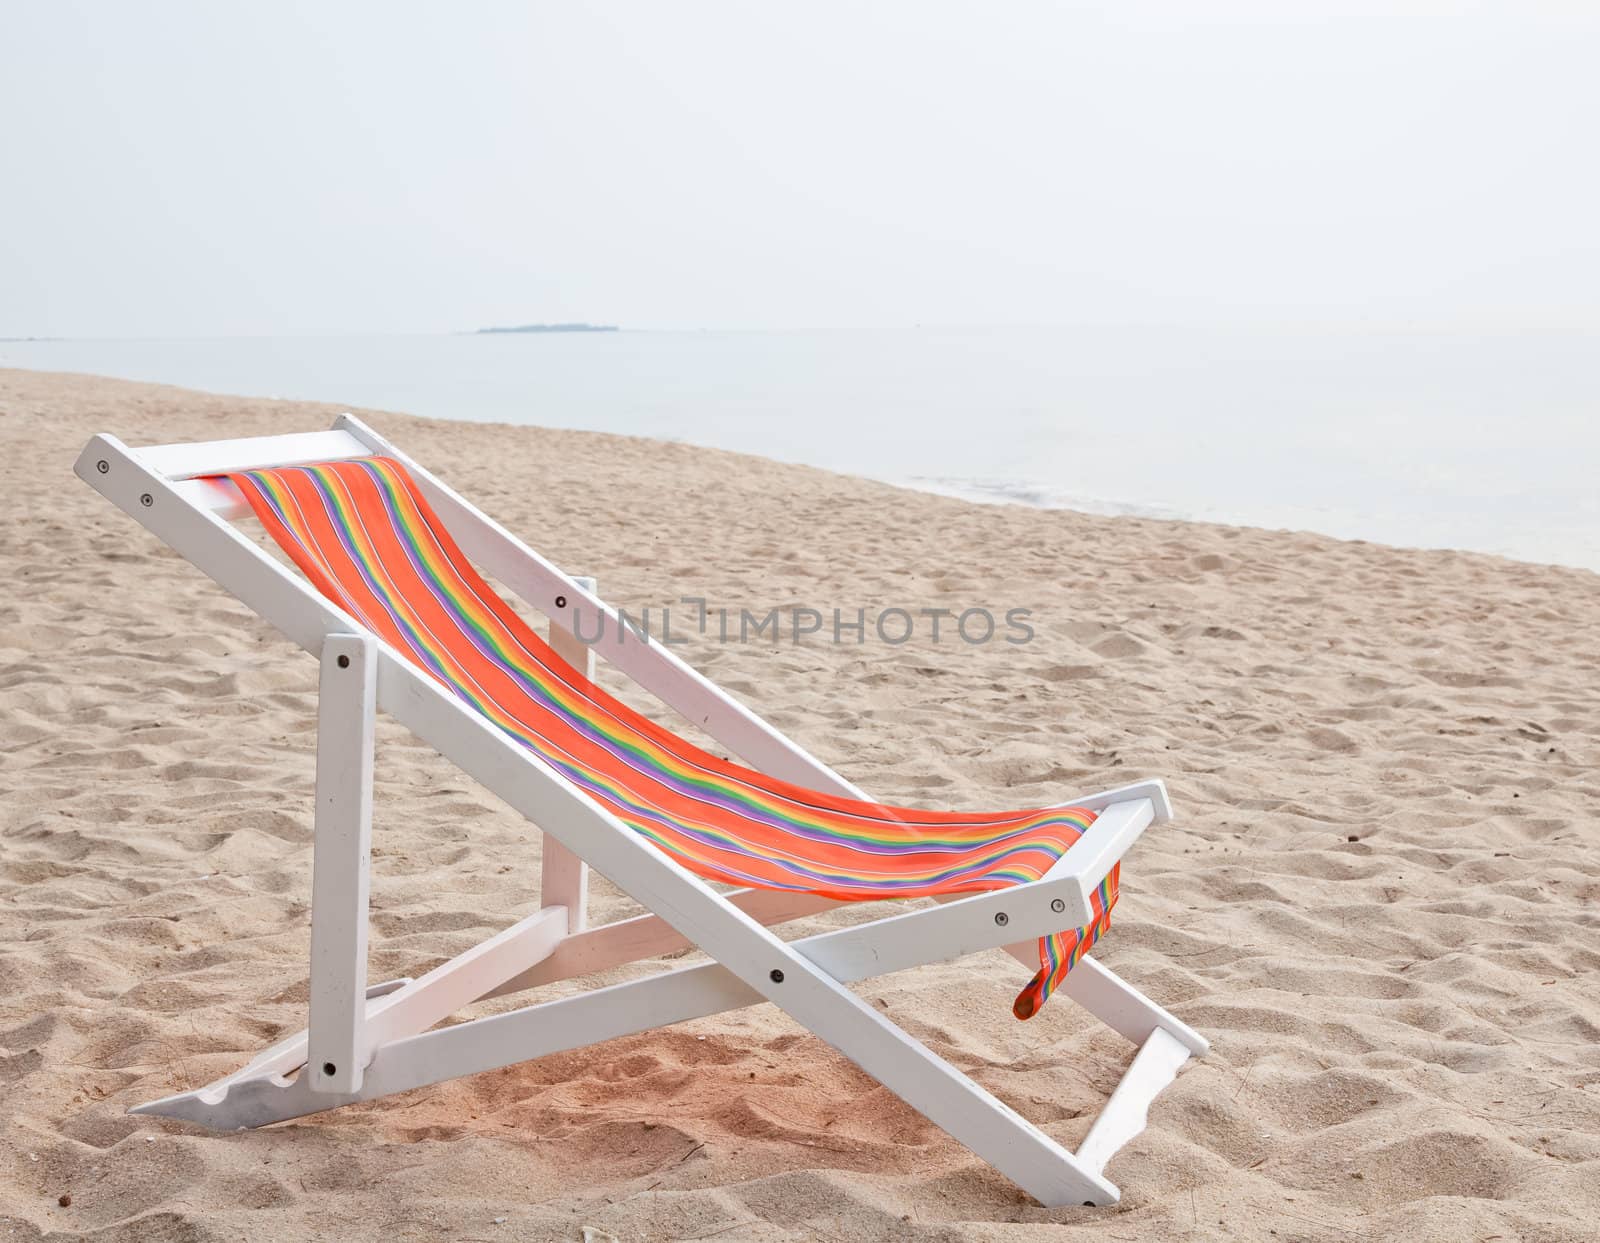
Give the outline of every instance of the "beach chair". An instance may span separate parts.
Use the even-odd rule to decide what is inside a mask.
[[[1086,954],[1107,924],[1124,854],[1145,827],[1171,817],[1164,785],[1150,780],[1023,813],[939,814],[877,804],[657,643],[622,624],[586,580],[563,573],[351,415],[324,432],[130,449],[111,436],[94,437],[75,466],[79,476],[320,660],[308,1026],[220,1080],[133,1109],[226,1130],[259,1126],[769,1000],[1045,1205],[1111,1204],[1119,1193],[1103,1172],[1113,1153],[1145,1127],[1149,1103],[1208,1042]],[[368,889],[375,712],[381,708],[538,826],[543,834],[540,909],[418,978],[367,984]],[[1057,990],[1138,1046],[1129,1068],[1074,1154],[853,994],[847,984],[881,974],[1003,946],[1036,972],[1014,1007],[1025,1018]],[[692,947],[710,960],[432,1030],[469,1004]],[[716,757],[623,706],[591,681],[597,652],[750,766]],[[915,896],[936,903],[785,942],[771,928],[844,902]],[[593,866],[651,913],[594,928],[585,921],[587,867]],[[551,620],[549,647],[487,585],[476,566]],[[284,565],[231,521],[254,513],[295,565]],[[592,644],[574,637],[583,616],[613,622]]]

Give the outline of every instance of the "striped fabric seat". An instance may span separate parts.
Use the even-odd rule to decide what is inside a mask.
[[[1093,822],[1094,812],[1069,806],[993,813],[939,813],[847,799],[802,788],[716,757],[631,710],[569,666],[492,590],[463,555],[401,464],[383,457],[228,475],[281,548],[325,595],[678,862],[706,880],[760,888],[807,891],[846,901],[956,894],[997,889],[1038,880]],[[1106,929],[1119,886],[1115,868],[1094,896],[1092,924],[1040,939],[1040,970],[1015,1001],[1014,1014],[1029,1018]]]

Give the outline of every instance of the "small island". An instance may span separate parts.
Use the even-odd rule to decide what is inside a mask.
[[[615,332],[620,330],[614,325],[596,325],[585,323],[557,323],[553,324],[532,324],[516,326],[493,326],[476,330],[478,335],[491,334],[532,333],[574,333]]]

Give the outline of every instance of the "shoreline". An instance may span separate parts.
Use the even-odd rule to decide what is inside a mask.
[[[103,373],[53,370],[7,364],[0,365],[0,376],[9,371],[174,389],[226,400],[287,402],[339,410],[362,410],[392,416],[476,427],[538,430],[607,436],[665,444],[679,444],[782,466],[792,466],[983,506],[1015,506],[1032,510],[1069,512],[1089,516],[1187,524],[1319,538],[1407,551],[1490,557],[1523,565],[1576,570],[1600,576],[1600,562],[1541,560],[1453,544],[1405,543],[1337,533],[1312,526],[1239,521],[1190,513],[1156,503],[1111,501],[1082,496],[1064,499],[1053,485],[1026,479],[967,478],[857,472],[691,440],[585,428],[376,409],[322,398],[229,392],[156,380],[131,379]],[[552,335],[497,333],[493,336]]]

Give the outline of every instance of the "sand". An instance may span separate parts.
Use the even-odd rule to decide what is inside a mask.
[[[0,1239],[297,1240],[872,1239],[1556,1240],[1600,1237],[1600,578],[1582,571],[1256,530],[982,506],[746,457],[644,439],[367,416],[570,571],[596,574],[608,599],[637,608],[693,595],[737,607],[1032,609],[1028,644],[728,642],[689,633],[685,656],[879,798],[967,810],[1048,802],[1151,774],[1168,779],[1180,819],[1145,834],[1125,868],[1125,893],[1099,957],[1212,1038],[1108,1170],[1125,1195],[1117,1208],[1045,1210],[770,1006],[718,1017],[267,1129],[230,1135],[125,1115],[127,1105],[206,1082],[305,1020],[315,665],[69,473],[88,435],[111,430],[133,444],[324,427],[337,407],[214,396],[118,381],[7,371],[0,383]],[[372,978],[416,974],[529,911],[537,900],[539,832],[389,722],[379,731]],[[1023,1025],[1007,1009],[1024,972],[999,952],[867,982],[859,991],[1059,1139],[1077,1142],[1131,1049],[1063,1000]],[[597,880],[597,920],[634,909]]]

